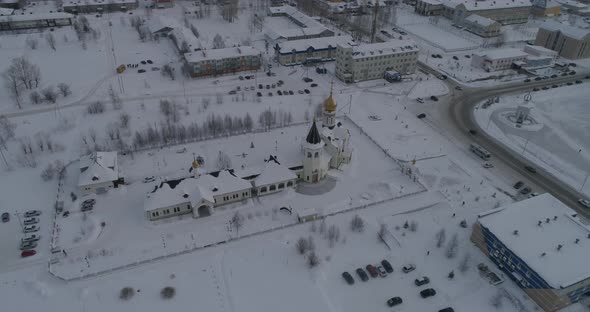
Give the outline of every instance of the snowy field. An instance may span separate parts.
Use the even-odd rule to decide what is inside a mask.
[[[556,89],[544,90],[532,93],[533,97],[531,102],[534,107],[530,115],[536,124],[519,128],[514,127],[505,117],[507,113],[513,112],[517,106],[522,104],[524,94],[501,97],[500,103],[492,105],[489,109],[476,109],[476,119],[484,129],[511,148],[530,160],[534,164],[543,168],[574,188],[590,197],[590,183],[584,183],[590,167],[590,138],[588,134],[590,129],[590,123],[586,117],[590,112],[585,99],[590,93],[584,84],[571,86],[562,86]]]
[[[409,24],[402,27],[408,31],[408,32],[430,43],[434,46],[448,52],[469,50],[479,47],[478,43],[449,32],[442,29],[436,25],[432,24]]]

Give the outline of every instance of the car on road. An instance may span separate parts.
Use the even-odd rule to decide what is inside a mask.
[[[387,305],[390,307],[392,307],[400,304],[404,302],[403,301],[400,297],[394,297],[387,300]]]
[[[547,86],[545,86],[541,88],[543,89],[541,90],[547,90],[551,89]]]
[[[30,234],[28,235],[27,235],[21,239],[21,242],[36,241],[38,241],[40,239],[40,235],[34,234]]]
[[[460,59],[456,56],[451,57],[455,60],[459,60]]]
[[[394,271],[394,270],[391,264],[386,260],[382,260],[381,263],[383,267],[387,272],[388,273],[393,273]]]
[[[20,250],[26,250],[33,249],[37,247],[37,242],[35,241],[24,241],[26,242],[21,242],[20,246]]]
[[[65,211],[64,213],[63,211],[62,217],[64,217],[65,218],[69,216],[70,212],[69,211]]]
[[[376,268],[378,272],[380,277],[385,277],[387,276],[387,272],[385,270],[381,265],[377,265]]]
[[[236,90],[232,90],[227,93],[230,95],[234,95],[238,92]]]
[[[312,79],[308,77],[304,77],[303,80],[304,82],[308,83],[313,82],[313,79]]]
[[[25,211],[24,217],[33,217],[41,215],[41,211],[37,210],[31,210],[26,212]]]
[[[153,61],[149,59],[145,61],[149,64],[153,64]]]
[[[417,117],[418,119],[422,119],[426,117],[426,114],[425,113],[421,113],[417,115]]]
[[[238,78],[240,79],[238,80],[244,80],[244,77],[240,75]]]
[[[438,101],[438,98],[435,96],[433,95],[429,98],[434,101]]]
[[[568,74],[571,75],[575,75],[576,73],[576,71],[572,71]]]
[[[528,78],[523,81],[525,82],[531,82],[531,79]]]
[[[555,74],[554,74],[549,77],[553,78],[557,78],[559,76]]]
[[[424,100],[422,98],[418,97],[417,99],[416,97],[416,101],[420,103],[424,103]]]
[[[441,80],[445,80],[449,77],[443,74],[441,74],[440,78]]]
[[[525,183],[521,181],[517,181],[514,185],[513,187],[516,189],[520,189],[524,184]]]
[[[350,285],[354,284],[354,280],[352,276],[348,272],[344,272],[343,271],[342,276],[349,285]]]
[[[153,176],[148,176],[150,177],[146,177],[143,179],[143,183],[147,183],[156,181],[155,180],[155,177]]]
[[[291,90],[288,91],[289,95],[294,95],[294,92]]]
[[[537,77],[533,80],[538,81],[542,80],[542,78],[541,77]]]
[[[3,212],[1,218],[3,223],[9,222],[10,218],[10,214],[7,212]]]
[[[460,91],[463,90],[461,86],[455,86],[455,89]]]
[[[280,90],[278,90],[277,93],[277,95],[282,95],[282,91]]]
[[[260,97],[262,96],[262,93],[261,92],[257,92],[257,96]]]
[[[368,271],[371,276],[371,277],[376,278],[379,274],[377,270],[374,266],[369,264],[369,265],[366,266],[366,270]]]
[[[319,86],[315,83],[313,83],[309,86],[312,87],[316,87]]]
[[[402,270],[404,273],[408,273],[415,270],[415,266],[413,264],[409,264],[404,266],[403,265]]]
[[[454,312],[454,309],[450,307],[448,307],[443,309],[442,309],[437,312]]]
[[[540,89],[536,87],[532,89],[534,90],[532,91],[536,91],[534,92],[539,91],[540,91]]]
[[[265,87],[261,84],[259,84],[258,87],[259,89],[263,89]]]
[[[144,69],[140,69],[139,68],[138,73],[144,73],[147,71]]]
[[[519,192],[523,195],[525,195],[531,192],[531,188],[530,187],[526,187],[524,188]]]
[[[356,271],[356,272],[360,279],[364,282],[366,282],[369,278],[366,272],[361,268],[357,268]]]
[[[23,231],[24,233],[28,233],[37,232],[39,230],[39,226],[35,224],[31,225],[24,226]]]
[[[305,92],[303,93],[310,94],[310,91],[307,89],[302,90]]]
[[[551,88],[558,88],[559,86],[554,84],[554,85],[551,86]]]
[[[531,173],[535,173],[537,172],[535,168],[529,165],[526,165],[524,168]]]
[[[30,225],[39,223],[39,219],[35,217],[30,217],[32,218],[26,218],[23,220],[23,224],[26,225]]]
[[[565,84],[569,86],[573,85],[573,82],[568,82]]]
[[[426,298],[437,295],[435,290],[431,288],[428,288],[421,291],[420,290],[420,295],[422,298]]]
[[[590,201],[589,201],[585,199],[580,199],[579,198],[578,203],[586,208],[590,208]]]
[[[537,192],[533,192],[529,194],[528,197],[529,198],[535,197],[541,195]]]
[[[575,84],[580,84],[583,82],[581,80],[577,80],[576,79]]]
[[[34,250],[25,250],[21,252],[21,257],[23,258],[32,256],[36,254],[36,251]]]
[[[469,55],[465,55],[465,58],[471,58],[471,56]]]
[[[487,169],[489,168],[493,168],[494,166],[494,165],[488,162],[484,162],[482,166]]]
[[[421,286],[425,285],[429,283],[429,278],[425,276],[423,276],[423,277],[415,279],[415,281],[414,281],[416,286]]]

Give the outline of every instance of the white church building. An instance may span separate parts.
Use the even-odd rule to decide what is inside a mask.
[[[302,146],[304,159],[303,160],[303,171],[300,177],[303,181],[311,183],[316,183],[322,180],[326,175],[328,170],[340,168],[341,165],[349,163],[351,159],[353,150],[350,146],[350,131],[336,120],[336,113],[337,105],[333,97],[332,89],[330,95],[324,102],[321,129],[318,129],[315,119]]]

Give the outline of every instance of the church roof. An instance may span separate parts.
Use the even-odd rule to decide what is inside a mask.
[[[317,144],[322,142],[321,137],[316,125],[315,118],[306,138],[306,142],[310,143],[311,144]]]
[[[333,96],[332,87],[328,98],[324,101],[324,110],[328,112],[332,112],[336,111],[337,104],[333,98]]]

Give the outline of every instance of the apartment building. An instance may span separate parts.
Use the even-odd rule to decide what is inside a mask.
[[[261,52],[254,48],[249,46],[207,50],[201,50],[196,52],[184,53],[185,62],[189,65],[190,72],[192,77],[212,76],[240,72],[240,71],[255,70],[259,69],[261,65]]]
[[[570,59],[580,59],[590,57],[590,31],[583,29],[567,25],[554,21],[545,21],[540,27],[535,40],[535,45],[541,46],[554,51],[557,51],[560,56]]]

